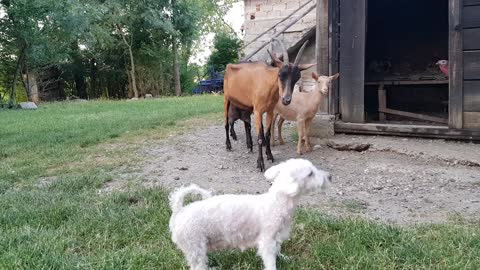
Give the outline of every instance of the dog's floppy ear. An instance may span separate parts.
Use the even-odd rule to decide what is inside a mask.
[[[280,164],[273,166],[266,170],[264,174],[265,178],[267,178],[269,180],[273,180],[277,177],[280,172],[281,166],[279,166],[283,164]]]
[[[293,197],[297,195],[299,191],[299,185],[292,177],[288,176],[281,180],[278,184],[278,190],[286,195],[290,197]]]

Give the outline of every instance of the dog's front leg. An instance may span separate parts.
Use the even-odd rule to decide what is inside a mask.
[[[264,264],[265,270],[276,270],[276,258],[278,253],[277,242],[272,239],[271,239],[267,241],[263,241],[259,244],[258,251],[262,259]]]

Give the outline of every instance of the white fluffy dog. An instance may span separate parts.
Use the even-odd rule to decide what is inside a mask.
[[[330,173],[317,169],[309,160],[299,159],[291,159],[268,169],[264,174],[266,178],[273,181],[272,185],[267,193],[256,195],[221,195],[212,197],[210,192],[200,188],[194,184],[177,190],[170,195],[170,203],[172,210],[172,214],[169,225],[173,241],[184,254],[191,270],[202,270],[207,269],[207,252],[218,249],[233,248],[238,248],[243,251],[248,248],[257,247],[264,264],[266,270],[276,270],[276,257],[280,254],[280,244],[289,238],[290,230],[294,211],[301,195],[327,186],[331,180]],[[183,207],[184,197],[190,193],[200,194],[204,199]]]

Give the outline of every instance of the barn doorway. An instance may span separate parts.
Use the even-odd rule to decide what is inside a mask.
[[[365,85],[364,102],[367,122],[385,122],[390,123],[448,125],[448,107],[449,85],[448,78],[436,63],[440,60],[448,60],[449,31],[448,0],[368,0],[366,10]]]

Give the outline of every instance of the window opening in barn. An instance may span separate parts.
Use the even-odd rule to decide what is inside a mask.
[[[445,67],[441,70],[439,65],[435,64],[440,60],[448,60],[448,0],[369,0],[367,10],[367,33],[365,75],[365,106],[368,122],[396,122],[414,124],[419,123],[423,124],[446,125],[448,117],[448,75],[445,75]]]

